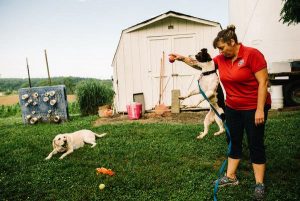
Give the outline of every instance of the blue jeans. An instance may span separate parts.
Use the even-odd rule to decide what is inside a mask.
[[[264,108],[265,118],[265,123],[256,127],[255,122],[255,114],[256,110],[235,110],[226,106],[225,113],[226,123],[230,132],[232,145],[231,150],[229,157],[235,159],[240,159],[242,155],[242,145],[244,130],[246,131],[247,138],[250,154],[250,158],[252,163],[259,164],[263,164],[266,162],[266,158],[264,140],[264,136],[265,124],[267,120],[267,114],[270,107],[269,105]]]

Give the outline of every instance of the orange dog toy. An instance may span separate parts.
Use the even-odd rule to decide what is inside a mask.
[[[98,174],[103,174],[107,175],[112,176],[115,174],[111,169],[107,169],[107,168],[102,167],[100,168],[96,168],[97,175]]]
[[[176,62],[175,61],[175,58],[172,56],[169,57],[169,62],[172,63]]]

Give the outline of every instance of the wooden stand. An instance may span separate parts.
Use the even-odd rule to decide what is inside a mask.
[[[171,113],[180,113],[180,103],[179,98],[180,94],[180,90],[172,90],[172,102],[171,109]]]

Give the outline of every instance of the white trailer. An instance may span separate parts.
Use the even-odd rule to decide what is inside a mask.
[[[229,0],[229,23],[235,25],[238,38],[244,45],[253,47],[259,49],[264,54],[267,61],[271,84],[275,87],[282,86],[282,92],[284,99],[284,105],[289,106],[300,105],[300,25],[291,25],[289,26],[280,22],[280,13],[283,6],[283,0]],[[276,102],[273,98],[278,98],[275,94],[272,99],[275,103]]]

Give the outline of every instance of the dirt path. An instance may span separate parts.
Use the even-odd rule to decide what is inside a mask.
[[[167,113],[163,116],[157,115],[154,113],[145,113],[142,117],[141,119],[135,120],[129,120],[127,115],[123,115],[119,114],[112,116],[114,117],[106,118],[98,118],[93,124],[94,126],[98,126],[108,124],[113,124],[132,123],[136,122],[141,123],[157,123],[178,124],[203,124],[204,118],[208,111],[204,110],[205,111],[187,111],[176,114]],[[281,113],[286,112],[300,111],[300,106],[296,107],[293,107],[285,108],[278,110],[270,110],[268,113],[269,118],[274,118],[272,117],[277,116]]]
[[[135,122],[142,123],[166,123],[171,124],[169,123],[176,124],[186,124],[184,123],[191,124],[202,124],[205,116],[207,113],[207,111],[199,111],[195,112],[184,112],[177,114],[166,113],[163,116],[157,115],[154,113],[145,113],[142,117],[141,119],[135,120],[130,120],[127,115],[123,115],[119,114],[114,116],[110,118],[101,118],[97,119],[94,123],[94,126],[98,126],[108,124],[112,124],[131,123]]]

